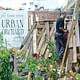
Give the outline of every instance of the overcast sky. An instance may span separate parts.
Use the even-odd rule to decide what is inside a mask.
[[[66,0],[36,0],[37,3],[41,5],[45,5],[47,9],[48,8],[54,8],[64,6],[66,4]]]
[[[34,2],[42,6],[46,6],[44,7],[54,9],[65,5],[66,4],[66,0],[33,0]],[[27,0],[0,0],[0,6],[5,7],[3,8],[9,7],[15,9],[19,9],[20,6],[22,2],[29,1]]]

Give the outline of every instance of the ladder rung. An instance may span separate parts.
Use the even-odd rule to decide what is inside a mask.
[[[74,16],[72,15],[66,15],[69,16]]]
[[[70,8],[67,10],[74,10],[74,8]]]

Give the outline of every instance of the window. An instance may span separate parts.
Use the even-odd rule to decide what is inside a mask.
[[[31,8],[28,8],[28,10],[31,10]]]
[[[30,5],[33,5],[33,2],[30,2]]]
[[[38,5],[35,5],[35,7],[38,7]]]

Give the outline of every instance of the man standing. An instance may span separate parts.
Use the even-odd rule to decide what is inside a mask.
[[[56,52],[59,53],[59,58],[61,61],[64,53],[65,47],[66,42],[65,39],[66,35],[65,37],[64,34],[68,33],[68,30],[65,30],[64,27],[64,20],[66,16],[66,12],[62,12],[60,17],[57,19],[56,24],[56,32],[55,36],[56,44]]]

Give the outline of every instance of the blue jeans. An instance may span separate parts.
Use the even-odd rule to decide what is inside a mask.
[[[69,34],[65,33],[67,34],[57,33],[55,34],[56,46],[56,51],[59,55],[59,59],[62,59],[64,54],[65,46],[66,48],[67,36]],[[68,55],[67,53],[66,57],[66,59]]]

